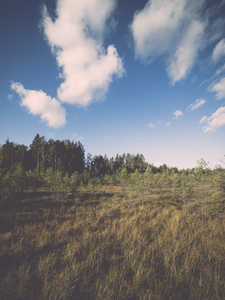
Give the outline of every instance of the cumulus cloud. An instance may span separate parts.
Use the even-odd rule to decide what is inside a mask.
[[[223,40],[220,40],[220,42],[218,42],[213,51],[212,56],[213,60],[216,62],[217,62],[222,58],[225,56],[225,39],[221,39]]]
[[[19,95],[20,99],[20,105],[26,108],[28,112],[34,115],[34,116],[39,115],[42,121],[46,122],[49,127],[58,128],[62,126],[66,123],[66,113],[65,109],[61,106],[60,102],[53,98],[52,98],[42,91],[43,90],[38,91],[25,89],[22,84],[14,81],[11,85],[11,89]]]
[[[104,98],[114,77],[121,77],[124,72],[122,59],[120,58],[114,45],[109,45],[106,50],[103,46],[103,40],[107,27],[107,22],[115,8],[116,4],[116,0],[78,0],[74,1],[68,0],[58,0],[56,12],[56,17],[53,21],[48,12],[44,7],[42,25],[48,42],[51,46],[52,52],[55,56],[60,69],[62,82],[57,91],[57,96],[60,101],[85,107],[94,101]]]
[[[162,55],[168,55],[167,68],[168,74],[173,84],[178,81],[184,78],[195,62],[201,43],[206,24],[200,21],[199,11],[204,1],[202,0],[198,1],[176,0],[149,0],[144,8],[140,11],[135,13],[131,27],[131,29],[134,41],[136,58],[143,60],[153,60]]]
[[[173,114],[175,119],[179,119],[180,118],[183,116],[183,112],[179,110],[176,110]]]
[[[201,123],[201,124],[205,122],[208,124],[206,125],[202,128],[203,132],[207,133],[208,132],[214,132],[219,128],[225,126],[225,107],[220,107],[218,110],[209,117],[205,116],[201,119],[199,123]]]
[[[224,99],[225,97],[225,77],[223,78],[217,83],[211,86],[211,91],[216,93],[216,99],[219,100]]]
[[[194,104],[192,104],[187,108],[193,111],[204,105],[206,102],[206,100],[202,99],[197,99]]]

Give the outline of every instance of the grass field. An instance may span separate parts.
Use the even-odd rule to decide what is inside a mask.
[[[47,193],[32,194],[27,193],[19,200],[6,203],[1,206],[0,219],[1,230],[0,243],[0,276],[1,280],[0,293],[1,299],[49,299],[166,299],[225,299],[225,221],[224,214],[217,210],[202,216],[201,210],[184,206],[168,197],[152,195],[152,202],[150,208],[148,201],[142,201],[133,195],[124,196],[119,187],[83,188],[79,187],[74,199],[68,198],[59,202],[50,199]]]

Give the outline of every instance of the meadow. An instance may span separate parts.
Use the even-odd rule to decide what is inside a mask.
[[[0,295],[1,299],[44,299],[48,300],[63,299],[203,299],[224,299],[225,283],[225,242],[224,193],[218,188],[206,182],[202,190],[201,179],[198,185],[193,187],[194,195],[186,187],[180,192],[181,184],[177,187],[175,178],[170,184],[162,185],[148,186],[148,181],[144,185],[150,187],[144,191],[137,180],[139,175],[136,171],[128,181],[123,180],[126,176],[120,175],[120,185],[114,183],[79,185],[74,193],[65,193],[59,199],[47,191],[28,191],[16,194],[17,196],[1,203],[0,218],[1,231],[0,240]]]

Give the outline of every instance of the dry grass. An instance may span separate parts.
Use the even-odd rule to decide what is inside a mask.
[[[84,188],[79,190],[74,200],[68,199],[60,203],[44,198],[22,201],[3,208],[0,214],[1,220],[0,274],[1,278],[0,294],[2,299],[124,299],[224,299],[225,281],[225,220],[222,214],[208,218],[193,210],[172,206],[164,199],[164,205],[155,205],[150,211],[149,204],[132,197],[123,198],[120,189],[116,187],[108,189],[104,187],[92,193]]]

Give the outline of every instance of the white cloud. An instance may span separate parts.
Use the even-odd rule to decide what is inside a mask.
[[[169,60],[169,65],[167,70],[173,84],[178,81],[185,78],[188,72],[189,72],[193,65],[196,59],[200,44],[201,36],[204,30],[204,26],[198,21],[194,20],[190,25],[185,34],[181,40],[180,44],[175,53],[175,55],[171,56]]]
[[[219,82],[215,84],[211,87],[211,91],[215,92],[216,94],[217,101],[218,100],[220,100],[225,98],[225,77],[223,78],[222,78]]]
[[[165,124],[165,126],[170,126],[171,124],[170,120],[169,122],[168,120]]]
[[[214,132],[219,128],[225,126],[225,107],[220,107],[218,110],[209,117],[204,116],[200,121],[199,123],[207,122],[207,125],[203,127],[202,131],[206,133],[209,132]]]
[[[225,71],[225,64],[220,67],[218,69],[213,77],[219,76],[221,73]]]
[[[206,102],[206,100],[202,99],[197,99],[194,104],[192,104],[187,108],[193,111],[204,105]]]
[[[180,118],[183,116],[183,112],[179,110],[176,110],[173,114],[175,119],[179,119]]]
[[[156,124],[155,124],[151,122],[152,123],[149,123],[147,127],[152,128],[156,127]]]
[[[213,60],[216,62],[218,61],[225,56],[225,39],[221,39],[223,40],[220,40],[219,44],[218,42],[214,49],[212,55]]]
[[[85,107],[92,102],[103,98],[108,90],[110,84],[114,78],[114,76],[119,77],[123,75],[124,71],[122,59],[120,58],[114,45],[109,45],[106,50],[103,46],[103,38],[107,28],[107,21],[116,7],[116,0],[78,0],[74,1],[68,0],[58,0],[56,15],[56,19],[52,20],[45,7],[43,14],[43,26],[46,37],[51,47],[53,53],[56,57],[57,63],[61,71],[61,77],[63,81],[59,87],[57,93],[60,101]]]
[[[13,97],[13,95],[11,94],[8,95],[8,100],[11,101],[12,101]]]
[[[11,89],[17,93],[20,98],[20,105],[27,108],[28,112],[34,115],[39,115],[42,121],[46,122],[49,127],[57,128],[63,126],[66,122],[66,113],[65,109],[61,106],[60,102],[53,98],[52,98],[42,91],[29,90],[25,89],[21,83],[13,82],[11,85]]]
[[[196,1],[178,0],[149,0],[144,8],[140,11],[135,13],[131,27],[134,41],[136,58],[143,60],[152,60],[162,55],[168,55],[168,68],[167,70],[173,84],[178,81],[184,78],[195,62],[198,52],[202,42],[202,36],[204,32],[206,24],[200,21],[199,10],[205,0]]]
[[[185,2],[178,0],[173,1],[169,0],[153,0],[148,2],[144,8],[140,11],[135,13],[131,28],[135,44],[135,49],[136,57],[143,59],[150,57],[158,56],[168,51],[172,45],[172,41],[176,38],[174,35],[176,31],[182,17],[184,13]]]
[[[214,81],[214,83],[209,86],[208,90],[211,91],[212,91],[212,88],[216,81],[214,80],[218,80],[219,76],[221,76],[220,79],[223,75],[221,74],[224,73],[225,69],[225,64],[223,64],[223,65],[219,67],[211,77],[201,82],[200,87],[201,87],[206,84],[211,83],[209,82]]]
[[[152,122],[148,124],[148,126],[146,127],[152,128],[157,127],[155,126],[162,125],[163,124],[163,120],[157,120],[157,122],[156,123],[152,123]]]
[[[72,134],[72,138],[78,141],[79,141],[83,140],[83,136],[78,134],[78,132],[77,134],[76,132]]]
[[[207,122],[207,117],[205,116],[198,122],[201,124],[205,122],[206,120]]]

